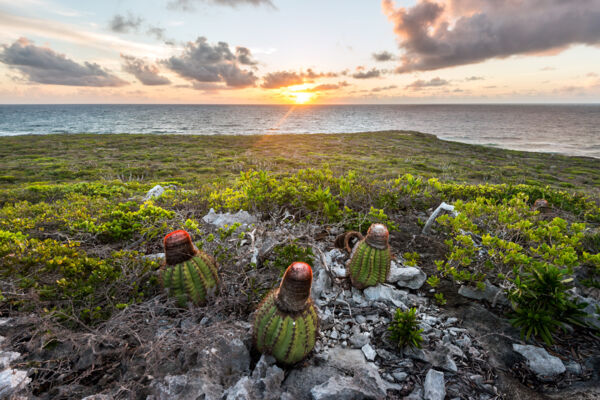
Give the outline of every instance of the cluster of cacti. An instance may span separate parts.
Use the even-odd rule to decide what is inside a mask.
[[[387,228],[382,224],[372,224],[369,229],[366,236],[354,246],[348,266],[349,275],[353,286],[359,289],[363,289],[367,287],[376,285],[385,282],[389,273],[391,264],[391,254],[388,241],[389,235]]]
[[[286,270],[279,287],[269,293],[259,306],[256,312],[253,327],[253,337],[255,346],[260,352],[273,355],[277,361],[288,365],[297,363],[306,357],[314,347],[318,331],[318,317],[310,296],[312,281],[312,268],[304,262],[294,262]],[[164,238],[165,263],[161,271],[162,284],[177,298],[179,304],[183,306],[189,301],[199,305],[205,303],[208,297],[216,293],[219,283],[217,267],[212,258],[194,246],[188,233],[179,229]],[[337,246],[352,250],[348,268],[352,285],[360,289],[385,282],[390,269],[391,255],[388,241],[389,235],[387,228],[381,224],[372,224],[364,238],[358,232],[351,232],[335,240]],[[360,241],[351,249],[352,239]]]
[[[178,230],[171,233],[164,238],[165,262],[161,270],[161,280],[164,287],[169,289],[171,295],[176,296],[179,306],[185,306],[188,301],[198,305],[205,303],[207,299],[216,293],[219,283],[217,267],[213,258],[196,248],[192,242],[190,235],[186,231]]]
[[[310,291],[312,283],[312,269],[308,264],[301,262],[294,262],[287,269],[281,282],[280,287],[270,292],[259,306],[255,316],[253,327],[253,334],[255,346],[260,352],[273,355],[280,362],[286,364],[294,364],[305,358],[312,350],[314,346],[318,329],[318,320],[315,308],[310,297]]]

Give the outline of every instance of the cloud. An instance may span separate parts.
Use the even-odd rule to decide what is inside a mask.
[[[346,81],[341,81],[343,82],[339,82],[336,84],[324,84],[318,85],[309,89],[304,90],[308,92],[313,92],[328,91],[335,90],[350,86]]]
[[[191,11],[195,10],[195,3],[208,3],[227,6],[234,8],[240,5],[251,5],[255,6],[266,5],[271,7],[276,8],[271,0],[171,0],[167,5],[168,8],[174,10]]]
[[[269,73],[263,77],[263,83],[261,84],[261,88],[272,89],[290,86],[297,85],[304,83],[304,78],[303,74],[291,71],[278,71],[276,72]]]
[[[119,14],[115,15],[109,23],[109,27],[113,32],[122,33],[128,33],[131,31],[137,31],[140,27],[143,21],[142,17],[136,17],[130,13],[126,17]]]
[[[567,1],[563,0],[447,0],[418,0],[417,4],[409,8],[396,8],[393,0],[382,0],[382,7],[389,20],[393,23],[400,47],[404,50],[397,72],[423,71],[481,62],[493,58],[503,58],[518,54],[531,54],[552,51],[560,51],[573,44],[583,44],[596,45],[600,43],[600,0]]]
[[[146,63],[144,60],[132,56],[121,54],[121,58],[123,59],[123,70],[133,75],[142,83],[149,86],[166,85],[171,83],[169,79],[163,76],[159,75],[159,68],[155,65]]]
[[[85,62],[81,64],[77,63],[63,55],[59,54],[48,48],[36,46],[26,38],[21,38],[9,46],[1,45],[0,61],[21,72],[29,81],[37,83],[72,86],[111,87],[122,86],[128,83],[111,74],[96,63]]]
[[[236,55],[237,59],[240,64],[252,66],[257,64],[257,61],[253,60],[252,57],[251,52],[248,48],[239,46],[237,47],[236,48]]]
[[[353,74],[352,77],[356,79],[365,79],[376,78],[381,76],[382,71],[375,68],[372,69],[368,71],[365,71],[361,70]]]
[[[114,53],[116,48],[123,52],[139,55],[158,57],[164,56],[168,49],[162,45],[156,45],[126,40],[116,35],[93,32],[84,30],[79,25],[63,23],[54,20],[23,17],[0,12],[0,37],[5,37],[12,38],[16,31],[22,36],[41,36],[47,40],[55,39],[80,46],[97,49],[106,52]]]
[[[394,60],[394,55],[391,53],[387,51],[383,51],[378,53],[373,53],[372,56],[373,57],[375,61],[382,62]]]
[[[266,74],[263,78],[262,88],[270,89],[274,89],[313,82],[315,79],[325,77],[337,77],[339,74],[332,72],[316,72],[310,68],[305,71],[307,72],[283,71],[278,71]]]
[[[557,69],[555,67],[547,66],[539,69],[541,70],[539,71],[553,71]]]
[[[437,87],[449,85],[449,81],[437,77],[428,81],[422,80],[417,80],[406,86],[407,89],[417,90],[421,90],[422,88],[431,87]]]
[[[467,81],[472,81],[483,80],[486,78],[479,76],[471,76],[464,79]]]
[[[370,90],[372,92],[378,92],[390,90],[398,88],[397,87],[397,85],[390,85],[388,86],[376,87]]]
[[[164,40],[165,38],[165,29],[157,26],[150,26],[146,32],[149,35],[153,36],[158,40]]]
[[[182,77],[193,82],[225,82],[227,86],[239,88],[254,86],[257,78],[252,71],[245,70],[240,68],[241,61],[246,61],[250,59],[251,55],[249,51],[235,54],[230,50],[228,43],[220,42],[214,45],[208,44],[206,37],[198,37],[195,42],[188,42],[182,54],[178,56],[173,56],[160,62]]]

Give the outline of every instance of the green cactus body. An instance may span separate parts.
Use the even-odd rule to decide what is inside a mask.
[[[180,230],[167,235],[164,240],[165,254],[165,264],[161,271],[161,280],[164,287],[176,298],[179,305],[184,307],[189,300],[196,305],[204,304],[208,298],[215,294],[219,285],[218,273],[216,264],[212,258],[194,246],[188,233]]]
[[[356,245],[353,251],[348,266],[349,275],[353,286],[360,289],[386,282],[391,266],[391,254],[388,243],[388,233],[386,228],[380,224],[373,224],[369,230],[367,236]]]
[[[205,303],[207,299],[216,293],[219,283],[217,269],[214,263],[206,254],[199,253],[196,257],[173,266],[165,266],[162,272],[162,278],[163,286],[169,289],[172,295],[177,298],[179,306],[185,306],[188,300],[197,305]]]
[[[314,349],[318,327],[318,319],[314,305],[309,297],[312,278],[312,271],[310,271],[310,278],[303,277],[295,282],[288,272],[292,266],[302,264],[302,268],[310,267],[304,263],[293,263],[284,276],[281,286],[268,294],[259,306],[254,319],[253,334],[255,345],[260,352],[273,355],[277,361],[289,365],[297,363],[306,357]]]

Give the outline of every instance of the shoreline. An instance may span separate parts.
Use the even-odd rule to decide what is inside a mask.
[[[295,133],[291,132],[257,133],[250,133],[246,134],[236,133],[216,133],[212,134],[200,133],[184,133],[180,132],[168,133],[151,132],[145,133],[127,133],[123,132],[113,133],[96,133],[88,132],[70,133],[62,132],[39,134],[41,133],[28,133],[4,134],[0,133],[0,139],[11,137],[44,137],[48,136],[53,137],[64,135],[65,136],[77,136],[98,135],[103,136],[108,135],[149,136],[211,137],[216,137],[269,136],[293,136],[334,135],[375,134],[388,132],[405,131],[403,130],[391,130],[362,131],[354,132],[313,132]],[[524,149],[518,149],[506,147],[496,143],[474,143],[447,138],[442,135],[417,131],[409,130],[405,132],[413,132],[424,135],[430,135],[441,141],[488,148],[527,153],[544,154],[554,156],[570,157],[600,160],[600,156],[596,157],[595,156],[574,154],[564,152],[548,151],[540,151]]]

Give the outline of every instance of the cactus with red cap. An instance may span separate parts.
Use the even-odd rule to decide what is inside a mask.
[[[376,285],[385,282],[389,273],[391,265],[391,254],[388,241],[389,233],[386,227],[382,224],[377,223],[371,225],[366,236],[359,242],[354,247],[348,266],[349,275],[353,286],[359,289],[363,289],[367,287]]]
[[[213,258],[196,248],[192,242],[190,235],[186,231],[178,230],[167,235],[164,239],[165,263],[161,271],[161,280],[164,287],[169,289],[171,295],[175,296],[179,305],[184,307],[189,300],[197,305],[204,304],[208,298],[216,293],[219,283],[217,267]]]
[[[298,362],[305,358],[312,350],[314,346],[318,329],[318,320],[315,308],[310,297],[310,292],[312,281],[312,270],[308,264],[301,262],[294,262],[287,269],[279,287],[268,294],[259,306],[255,316],[253,327],[253,335],[255,346],[260,352],[273,355],[278,362],[290,365]]]

